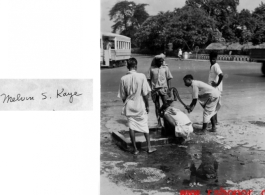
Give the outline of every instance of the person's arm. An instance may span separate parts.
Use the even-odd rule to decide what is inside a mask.
[[[151,67],[150,67],[147,74],[146,75],[147,81],[151,89],[151,77],[152,79],[151,71]]]
[[[173,77],[169,69],[170,68],[167,68],[166,75],[167,81],[167,85],[169,89],[171,86],[171,80]]]
[[[188,111],[189,113],[192,112],[196,105],[197,101],[197,99],[193,99],[190,105],[188,106],[186,107],[188,107]]]
[[[144,104],[145,102],[146,112],[149,113],[149,107],[148,94],[144,96],[143,95]]]
[[[222,82],[223,78],[223,74],[222,73],[218,75],[219,77],[219,78],[217,83],[213,81],[211,82],[213,83],[211,83],[213,87],[215,87],[220,86],[218,85]]]
[[[193,86],[192,89],[193,87],[192,95],[193,99],[190,105],[186,107],[188,108],[185,109],[187,109],[189,113],[193,111],[193,110],[196,105],[198,97],[199,90],[197,86]]]
[[[147,79],[147,81],[151,89],[151,79]]]
[[[216,64],[215,66],[214,64],[214,71],[216,74],[216,76],[217,74],[219,78],[217,82],[217,83],[213,81],[212,83],[211,81],[211,85],[214,87],[218,87],[221,82],[222,82],[223,78],[223,74],[221,69],[219,65],[220,64]]]
[[[168,88],[171,88],[171,79],[169,79],[168,78],[167,83]]]
[[[145,75],[143,73],[143,81],[141,95],[143,96],[144,104],[145,102],[146,112],[149,113],[149,101],[148,101],[150,90],[151,92],[150,86],[148,84],[148,80],[147,80]]]
[[[119,87],[118,96],[117,97],[121,99],[122,99],[123,103],[125,103],[127,96],[125,90],[123,81],[121,79]]]

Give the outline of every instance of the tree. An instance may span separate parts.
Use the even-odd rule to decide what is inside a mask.
[[[143,22],[149,17],[149,15],[145,10],[145,6],[149,5],[147,4],[136,4],[132,1],[122,1],[117,3],[116,3],[109,12],[110,20],[114,20],[114,24],[112,27],[112,32],[115,33],[118,31],[121,34],[132,38],[132,45],[135,44],[134,37],[134,35]]]
[[[210,17],[201,9],[195,7],[185,6],[181,9],[176,9],[175,12],[176,13],[171,22],[171,25],[173,29],[171,30],[171,34],[173,38],[173,42],[177,45],[185,45],[189,48],[193,49],[196,45],[201,47],[210,42],[212,37],[213,31],[214,27],[215,29],[216,22]]]
[[[237,27],[235,30],[235,34],[238,38],[240,43],[243,44],[251,41],[254,33],[254,31],[256,27],[256,21],[253,17],[249,10],[245,9],[243,9],[239,14],[238,12],[237,19]]]
[[[188,6],[184,6],[184,7],[180,9],[176,9],[172,12],[161,12],[156,16],[151,17],[146,20],[136,34],[136,36],[138,43],[142,48],[146,47],[152,50],[165,50],[168,43],[173,43],[175,48],[182,47],[186,47],[186,49],[192,49],[196,46],[203,46],[208,43],[211,39],[212,34],[212,30],[215,26],[215,21],[211,18],[202,10],[198,8]]]
[[[252,40],[254,44],[259,44],[263,42],[265,42],[265,5],[262,1],[260,5],[258,6],[260,7],[255,8],[254,12],[252,14],[253,18],[255,18],[256,22],[256,27],[254,31],[254,34]]]
[[[254,17],[253,17],[251,13],[248,9],[244,9],[238,14],[238,18],[237,20],[240,26],[245,26],[246,28],[247,29],[251,31],[252,33],[255,30],[256,26],[256,21]]]
[[[160,12],[158,15],[149,17],[142,25],[138,30],[136,34],[135,35],[137,43],[141,48],[147,48],[153,51],[157,50],[160,51],[164,51],[165,48],[168,41],[169,35],[168,31],[170,31],[169,22],[170,24],[170,19],[172,18],[173,14],[172,12],[165,12],[167,13]]]
[[[190,0],[186,0],[186,5],[204,10],[208,15],[209,16],[216,21],[216,26],[226,40],[229,41],[234,42],[238,40],[234,32],[237,27],[236,22],[237,22],[236,18],[237,14],[237,7],[239,4],[239,0]]]

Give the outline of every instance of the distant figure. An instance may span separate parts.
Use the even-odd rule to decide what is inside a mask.
[[[185,107],[189,113],[192,112],[196,105],[198,99],[204,110],[203,113],[203,126],[201,132],[197,134],[203,134],[206,132],[207,124],[211,121],[212,126],[212,130],[210,131],[215,132],[216,130],[216,121],[215,121],[213,116],[218,112],[221,106],[219,102],[220,101],[220,97],[221,95],[219,90],[201,81],[193,80],[193,76],[191,75],[186,75],[183,79],[186,86],[188,87],[192,87],[192,97],[193,99],[190,105]]]
[[[181,48],[180,48],[178,53],[178,57],[179,59],[183,59],[183,56]]]
[[[127,67],[129,71],[126,75],[121,78],[119,90],[118,97],[121,98],[124,104],[122,114],[126,116],[128,120],[128,124],[129,128],[130,136],[134,149],[133,154],[137,155],[139,152],[136,146],[135,137],[135,131],[143,133],[146,139],[148,148],[147,153],[151,153],[156,151],[156,149],[152,148],[150,142],[148,123],[149,104],[148,99],[149,93],[151,90],[149,86],[145,75],[141,73],[136,73],[137,67],[137,60],[134,58],[129,58]]]
[[[223,87],[223,81],[222,83],[223,78],[223,74],[219,64],[217,62],[217,56],[218,56],[217,52],[211,52],[210,55],[210,69],[209,73],[208,84],[216,88],[220,91],[220,95],[222,93]],[[214,116],[213,116],[216,123],[217,125],[218,123],[217,118],[217,114]],[[221,99],[219,101],[220,105],[221,103]],[[221,98],[221,96],[219,97]]]
[[[158,122],[158,126],[161,126],[160,116],[159,112],[160,104],[160,97],[164,105],[166,102],[166,96],[168,88],[170,88],[170,81],[173,77],[168,67],[164,63],[164,61],[165,55],[161,54],[156,56],[155,57],[152,61],[151,66],[147,75],[147,79],[151,87],[151,96],[154,103],[155,104],[156,114]]]
[[[111,59],[111,50],[112,44],[109,40],[106,45],[106,50],[108,50],[109,59]]]

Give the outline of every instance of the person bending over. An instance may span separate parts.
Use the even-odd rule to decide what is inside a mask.
[[[185,142],[190,140],[190,135],[193,131],[192,123],[191,122],[187,115],[180,110],[176,108],[175,104],[174,106],[174,101],[169,98],[168,98],[167,102],[160,108],[160,113],[164,120],[164,135],[173,135],[177,137],[183,138]]]
[[[196,105],[198,99],[204,110],[203,113],[203,127],[200,133],[198,134],[204,134],[206,130],[207,126],[207,125],[211,120],[212,126],[211,132],[216,132],[216,126],[215,121],[213,116],[218,112],[221,106],[219,102],[220,98],[220,94],[219,90],[201,81],[194,80],[192,75],[186,75],[183,79],[186,86],[188,87],[192,87],[192,97],[193,99],[190,105],[186,107],[189,113],[192,112]]]

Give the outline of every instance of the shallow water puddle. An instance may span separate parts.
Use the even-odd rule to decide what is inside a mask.
[[[110,178],[116,183],[137,189],[155,190],[170,189],[174,191],[182,189],[190,189],[189,182],[198,182],[203,185],[202,187],[198,186],[192,187],[195,189],[199,189],[204,192],[207,189],[215,189],[229,186],[225,181],[230,180],[234,182],[238,182],[249,179],[263,177],[265,173],[265,151],[256,151],[240,146],[236,148],[229,149],[225,149],[224,145],[211,141],[205,142],[202,136],[197,138],[186,144],[187,148],[181,148],[174,144],[161,147],[157,147],[157,152],[150,154],[142,151],[136,156],[121,150],[113,143],[107,144],[105,149],[102,143],[101,161],[106,163],[101,166],[102,170],[108,173]],[[112,168],[108,167],[109,172],[103,169],[108,166],[108,162],[113,162],[118,161]],[[115,168],[120,171],[112,172],[110,170]],[[215,159],[218,165],[216,169]]]
[[[249,123],[256,125],[260,127],[265,127],[265,122],[261,121],[249,121]]]

